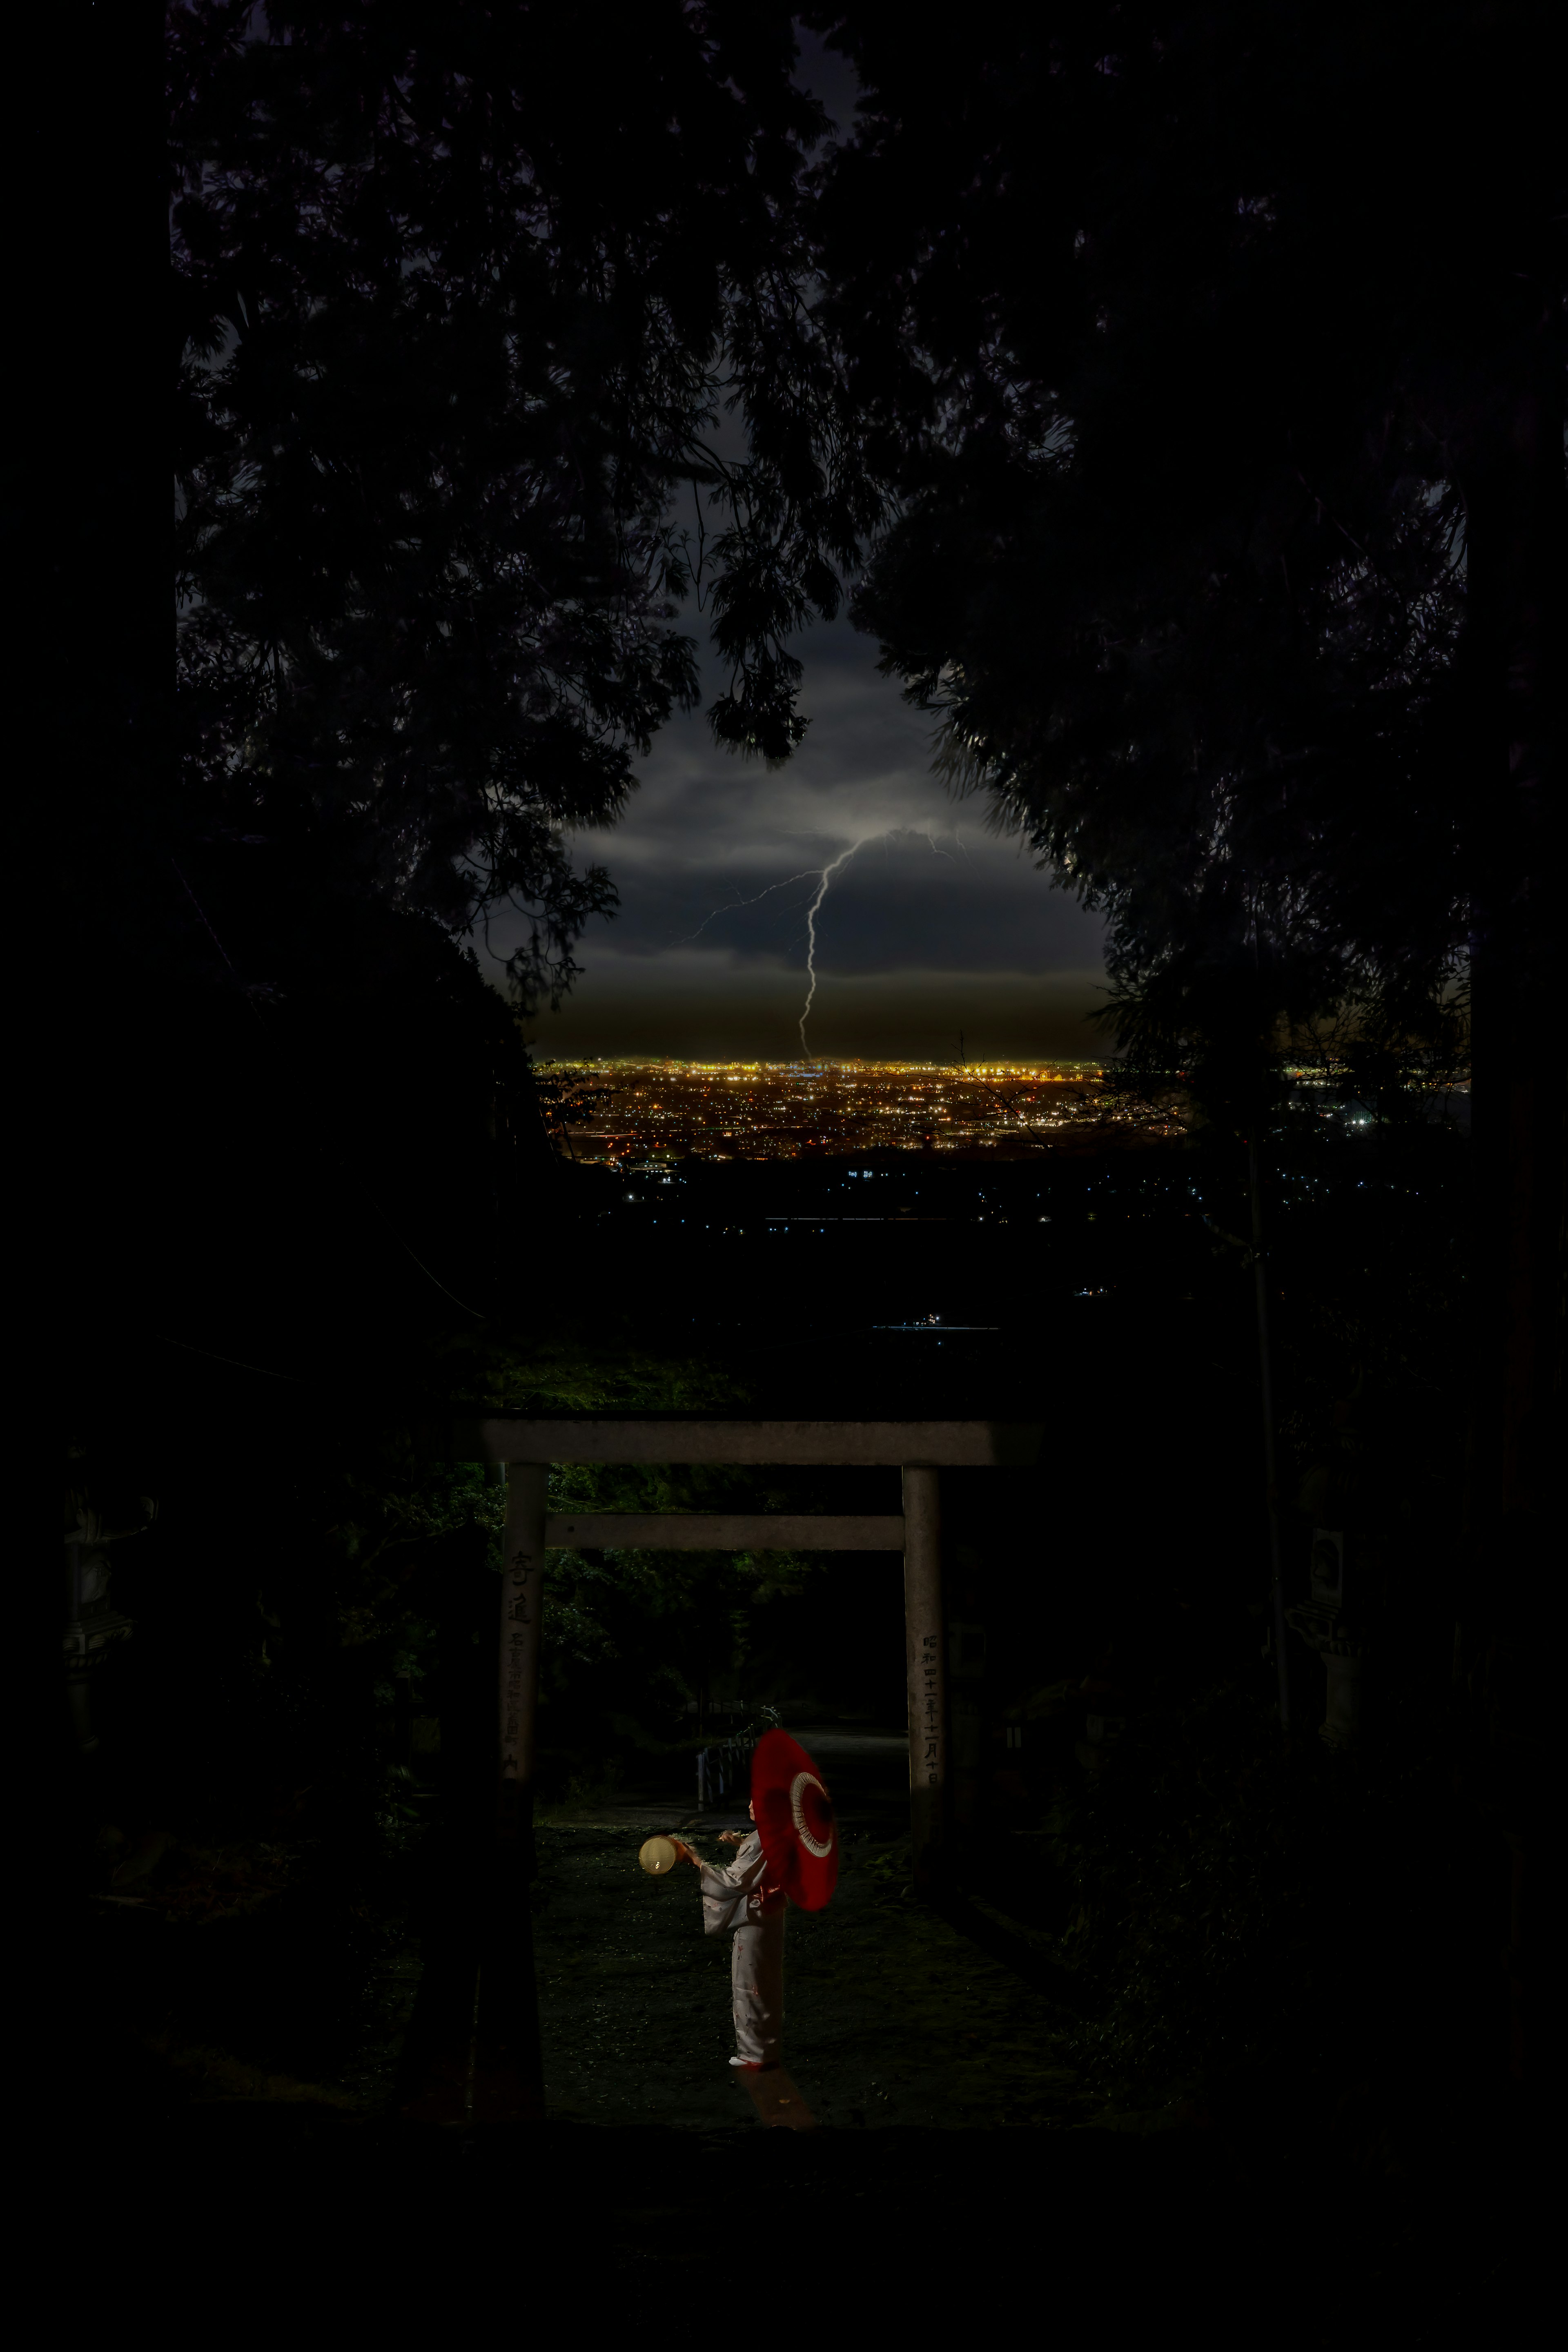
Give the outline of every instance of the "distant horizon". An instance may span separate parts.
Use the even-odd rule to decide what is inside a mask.
[[[1102,1071],[1107,1057],[1051,1055],[1002,1056],[969,1056],[947,1061],[915,1057],[839,1055],[773,1057],[739,1054],[724,1055],[685,1055],[670,1054],[533,1054],[535,1066],[716,1069],[788,1070],[846,1069],[878,1070],[963,1070],[978,1074],[1066,1068]]]
[[[659,955],[627,955],[615,943],[594,940],[580,950],[585,964],[558,1011],[539,1010],[524,1028],[533,1051],[551,1059],[742,1060],[780,1064],[803,1060],[938,1062],[957,1056],[961,1034],[968,1061],[1094,1060],[1105,1055],[1104,1024],[1092,1020],[1110,992],[1103,971],[1068,968],[1053,971],[899,969],[846,973],[830,967],[821,973],[803,1054],[797,1032],[805,984],[801,974],[777,960],[696,946]]]

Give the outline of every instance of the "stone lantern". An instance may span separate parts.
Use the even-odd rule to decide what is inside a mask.
[[[1325,1661],[1328,1705],[1320,1735],[1331,1749],[1346,1750],[1358,1745],[1363,1735],[1363,1676],[1370,1633],[1369,1622],[1373,1602],[1364,1564],[1357,1574],[1356,1547],[1351,1547],[1352,1590],[1347,1591],[1347,1538],[1344,1530],[1313,1528],[1308,1602],[1287,1610],[1287,1622]]]
[[[110,1606],[111,1545],[145,1530],[156,1515],[156,1503],[141,1497],[133,1525],[119,1525],[91,1505],[82,1493],[68,1486],[65,1508],[66,1612],[63,1647],[72,1725],[82,1753],[90,1754],[99,1745],[91,1726],[89,1680],[105,1658],[130,1638],[133,1621]]]

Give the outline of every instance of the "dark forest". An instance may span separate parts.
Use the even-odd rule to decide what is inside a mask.
[[[84,2266],[106,2301],[158,2255],[185,2305],[254,2274],[268,2313],[555,2308],[577,2281],[698,2284],[732,2252],[821,2316],[883,2323],[984,2286],[1023,2317],[1319,2343],[1481,2341],[1533,2293],[1562,2068],[1552,1769],[1563,1328],[1564,193],[1554,12],[1538,1],[989,6],[959,17],[723,0],[550,10],[527,0],[185,0],[153,12],[68,9],[47,78],[75,160],[48,234],[100,274],[46,428],[41,675],[67,947],[52,985],[56,1422],[65,1455],[66,1635],[44,1740],[50,2142],[101,2209]],[[805,732],[800,637],[844,614],[922,722],[946,787],[1105,924],[1104,1111],[1048,1149],[579,1165],[535,1024],[591,970],[642,757],[678,714],[701,711],[718,755],[786,796]],[[691,1890],[637,1871],[638,1841],[692,1840],[707,1906],[775,1733],[800,1740],[833,1791],[833,1902],[790,1910],[786,2055],[726,2057],[725,1956]],[[729,1515],[735,1540],[615,1541],[610,1514]],[[941,1657],[925,1755],[917,1715],[919,1641]],[[813,1543],[818,1517],[900,1535]]]

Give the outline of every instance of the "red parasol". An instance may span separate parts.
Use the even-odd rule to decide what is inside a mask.
[[[773,1877],[799,1908],[814,1912],[826,1906],[835,1888],[838,1868],[838,1838],[831,1800],[811,1758],[786,1732],[776,1728],[764,1733],[752,1753],[752,1787],[755,1820]]]

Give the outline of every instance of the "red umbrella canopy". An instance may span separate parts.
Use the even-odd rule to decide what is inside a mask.
[[[799,1908],[814,1912],[826,1906],[837,1883],[839,1852],[836,1820],[829,1794],[810,1756],[784,1730],[774,1728],[764,1733],[752,1753],[752,1785],[755,1821],[773,1876]]]

